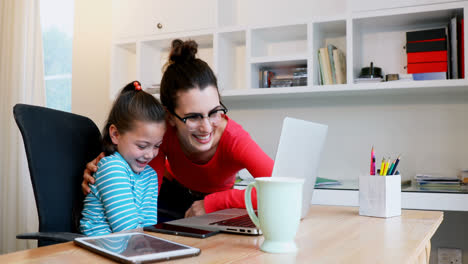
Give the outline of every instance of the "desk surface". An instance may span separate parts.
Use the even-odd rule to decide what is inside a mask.
[[[268,254],[260,251],[259,247],[263,240],[263,236],[251,236],[228,234],[221,234],[205,239],[200,239],[152,233],[153,235],[203,249],[199,257],[174,260],[174,263],[308,263],[416,263],[420,255],[443,220],[443,213],[436,211],[424,211],[402,210],[402,216],[385,219],[359,216],[358,207],[324,206],[313,205],[306,218],[302,220],[296,238],[299,251],[295,254]],[[78,247],[70,242],[56,245],[16,252],[0,256],[0,263],[20,262],[25,263],[112,263],[105,258]]]

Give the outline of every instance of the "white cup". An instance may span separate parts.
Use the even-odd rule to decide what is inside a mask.
[[[299,178],[273,177],[262,177],[254,179],[256,181],[249,184],[245,192],[245,201],[247,210],[250,217],[256,226],[261,229],[264,236],[264,241],[260,248],[263,251],[271,253],[288,253],[297,251],[297,247],[294,241],[298,228],[301,216],[302,202],[302,192],[304,180]],[[252,206],[251,197],[251,192],[253,187],[257,189],[258,217],[255,214]]]

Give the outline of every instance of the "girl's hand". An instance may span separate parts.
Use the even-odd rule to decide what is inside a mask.
[[[100,160],[101,159],[106,155],[102,152],[100,155],[86,165],[86,169],[84,171],[83,177],[83,181],[81,185],[82,186],[82,190],[85,195],[89,194],[91,190],[89,186],[87,185],[92,184],[94,184],[95,180],[93,176],[92,176],[97,170],[97,165]]]
[[[198,200],[193,203],[191,207],[187,210],[185,214],[185,218],[186,218],[194,216],[198,216],[206,214],[205,208],[204,205],[204,200]]]

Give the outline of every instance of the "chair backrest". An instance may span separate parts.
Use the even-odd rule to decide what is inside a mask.
[[[86,117],[66,112],[30,105],[18,104],[13,107],[14,117],[23,137],[28,164],[38,212],[39,224],[39,232],[66,232],[79,233],[78,225],[84,197],[81,190],[82,177],[86,164],[97,156],[101,151],[101,135],[99,130],[92,120]]]

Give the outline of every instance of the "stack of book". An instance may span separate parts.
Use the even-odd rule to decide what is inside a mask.
[[[346,59],[345,55],[342,51],[331,44],[329,44],[324,48],[320,48],[318,52],[319,72],[319,85],[342,84],[346,84]]]
[[[453,79],[464,78],[464,73],[463,24],[463,20],[455,16],[450,21],[447,27],[416,31],[406,32],[407,71],[408,74],[413,74],[413,80],[420,80]]]
[[[456,189],[460,188],[461,182],[461,180],[457,177],[450,177],[440,176],[429,174],[417,174],[415,177],[416,183],[419,187],[423,188],[444,189]]]
[[[406,42],[407,60],[407,72],[413,74],[413,80],[434,79],[447,79],[448,67],[447,38],[446,28],[437,28],[428,30],[408,32],[406,34],[407,44]]]

